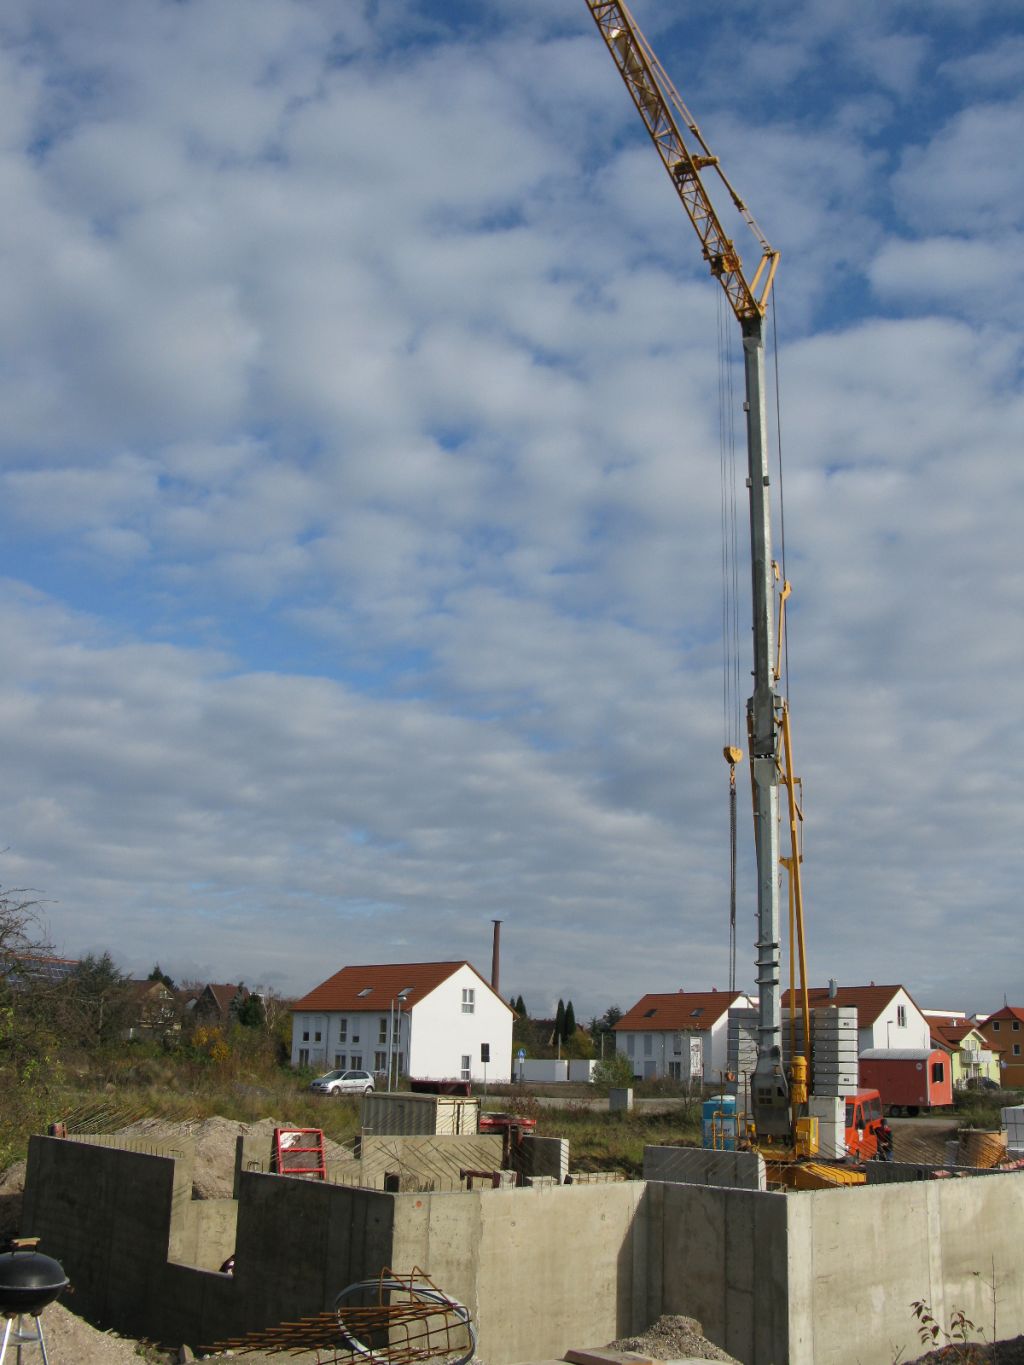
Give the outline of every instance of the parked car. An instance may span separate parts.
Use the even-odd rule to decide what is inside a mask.
[[[374,1083],[372,1074],[364,1070],[353,1070],[333,1070],[313,1080],[309,1086],[313,1092],[330,1095],[358,1093],[363,1095],[374,1091]]]

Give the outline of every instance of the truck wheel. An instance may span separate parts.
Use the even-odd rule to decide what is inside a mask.
[[[906,1112],[909,1117],[917,1117],[921,1111],[918,1106],[908,1106]]]
[[[888,1108],[888,1116],[893,1117],[899,1117],[901,1113],[901,1107],[898,1105],[890,1105]]]

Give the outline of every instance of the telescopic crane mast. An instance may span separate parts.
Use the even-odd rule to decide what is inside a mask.
[[[757,873],[757,949],[758,1023],[757,1061],[751,1087],[751,1105],[758,1142],[790,1141],[795,1109],[806,1101],[806,1064],[794,1068],[791,1097],[782,1062],[781,1035],[779,869],[779,780],[789,785],[791,829],[795,832],[793,779],[780,771],[780,740],[789,733],[784,700],[779,696],[774,613],[776,567],[771,554],[771,525],[762,325],[778,262],[778,253],[769,244],[745,204],[740,199],[622,0],[585,0],[595,22],[659,154],[700,241],[703,255],[741,326],[744,357],[754,652],[753,693],[747,705]],[[753,276],[748,281],[739,254],[717,215],[704,183],[705,172],[717,176],[739,214],[759,243],[761,256]],[[786,864],[799,887],[799,856],[796,846]]]

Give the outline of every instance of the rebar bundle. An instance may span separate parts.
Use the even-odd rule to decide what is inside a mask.
[[[259,1351],[271,1354],[316,1351],[321,1365],[328,1365],[360,1359],[379,1365],[416,1365],[420,1362],[438,1362],[442,1365],[468,1365],[476,1349],[476,1332],[468,1309],[436,1287],[424,1272],[415,1266],[409,1274],[399,1274],[384,1268],[377,1278],[353,1283],[337,1295],[333,1311],[304,1317],[219,1343],[206,1349],[217,1351],[230,1350],[243,1354]]]

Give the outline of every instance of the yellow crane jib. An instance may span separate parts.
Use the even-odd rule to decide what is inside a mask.
[[[589,10],[650,135],[700,241],[702,252],[713,276],[719,280],[738,320],[764,317],[780,253],[771,247],[743,200],[737,194],[681,98],[644,37],[623,0],[586,0]],[[700,172],[710,170],[717,175],[734,206],[759,244],[761,255],[757,268],[749,282],[744,273],[741,257],[714,208]],[[683,128],[695,146],[689,146]]]

